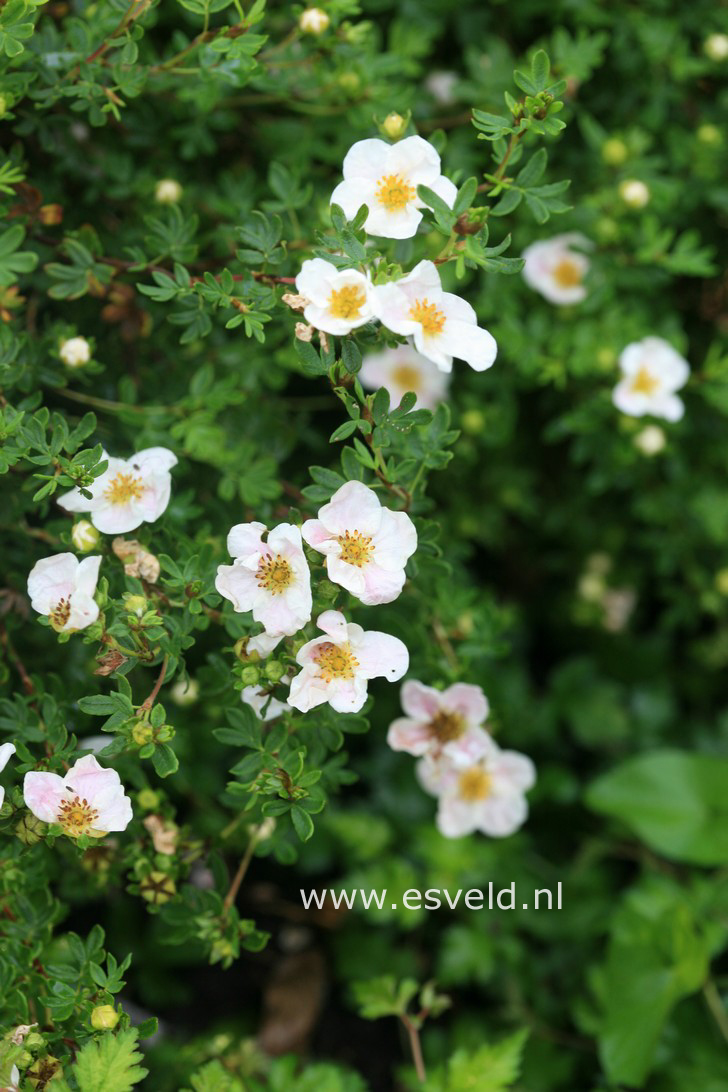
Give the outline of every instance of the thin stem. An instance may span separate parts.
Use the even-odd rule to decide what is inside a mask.
[[[112,412],[128,412],[140,414],[155,413],[155,412],[164,413],[179,414],[185,412],[180,406],[140,406],[106,399],[65,388],[54,388],[56,393],[70,400],[102,410]]]
[[[0,627],[0,643],[5,647],[8,657],[15,667],[21,679],[25,691],[28,696],[35,696],[35,687],[19,655],[15,649],[11,641],[5,625],[3,623]]]
[[[140,712],[148,712],[152,707],[164,682],[168,664],[168,657],[166,654],[161,665],[160,671],[156,682],[152,691],[139,708]]]
[[[505,153],[493,177],[494,181],[490,181],[479,186],[476,192],[480,193],[487,192],[500,182],[503,178],[505,173],[505,169],[513,152],[523,133],[512,133]]]
[[[418,1079],[421,1083],[425,1083],[427,1076],[421,1046],[418,1028],[414,1024],[405,1014],[401,1018],[408,1034],[410,1047],[415,1068]]]
[[[251,861],[260,837],[260,827],[255,827],[252,832],[246,849],[224,900],[223,907],[223,914],[227,916],[235,901],[243,880]]]
[[[726,1010],[714,981],[710,978],[704,983],[702,991],[708,1007],[724,1039],[728,1042],[728,1013]]]

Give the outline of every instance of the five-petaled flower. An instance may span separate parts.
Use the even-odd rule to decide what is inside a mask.
[[[72,553],[62,553],[41,559],[35,564],[28,577],[27,588],[33,609],[48,617],[53,628],[60,632],[71,632],[83,629],[94,623],[99,615],[99,608],[93,597],[97,586],[101,556],[95,555],[80,560]]]
[[[371,282],[365,274],[353,269],[339,270],[331,263],[319,258],[305,260],[296,279],[296,290],[307,300],[303,313],[307,322],[317,329],[332,335],[343,335],[373,319],[371,303]]]
[[[366,354],[358,377],[363,387],[370,389],[386,388],[392,405],[397,406],[406,392],[413,392],[416,396],[416,405],[421,408],[434,410],[446,397],[449,384],[449,376],[443,372],[430,360],[407,344],[384,349],[380,352]]]
[[[258,717],[266,722],[275,719],[288,710],[288,706],[265,691],[262,686],[246,686],[241,693],[241,700],[252,708]]]
[[[487,745],[490,738],[482,726],[488,717],[489,704],[480,686],[457,682],[442,692],[414,680],[409,680],[402,686],[401,703],[406,716],[395,720],[390,726],[387,738],[389,746],[398,751],[405,751],[416,756],[430,755],[439,756],[445,748],[447,754],[478,755],[481,748]]]
[[[416,192],[419,185],[426,185],[452,209],[458,191],[453,183],[441,174],[440,156],[429,142],[418,136],[410,136],[393,145],[375,138],[359,141],[352,146],[344,159],[343,168],[344,179],[334,190],[330,201],[342,208],[348,219],[353,219],[360,207],[366,205],[369,213],[364,227],[369,234],[387,238],[402,239],[414,236],[423,216],[419,210],[425,205]]]
[[[480,831],[492,837],[503,837],[513,833],[526,821],[528,810],[525,794],[535,783],[535,767],[528,757],[517,752],[501,750],[486,733],[477,749],[470,748],[468,754],[450,750],[450,744],[441,758],[422,757],[417,764],[418,776],[424,788],[440,799],[436,826],[445,837],[454,838]]]
[[[619,363],[623,376],[613,392],[613,404],[623,413],[633,416],[651,415],[673,422],[680,420],[684,412],[684,402],[674,393],[685,385],[690,373],[689,363],[664,339],[652,336],[628,345],[621,353]]]
[[[292,524],[280,524],[272,529],[263,542],[266,526],[258,521],[234,526],[228,535],[227,548],[235,563],[218,567],[215,585],[218,592],[233,603],[234,609],[239,612],[252,611],[253,618],[262,625],[270,638],[292,635],[302,628],[311,617],[312,603],[309,568],[303,550],[300,530]]]
[[[10,743],[5,743],[0,746],[0,773],[4,769],[7,763],[16,750],[14,744]],[[5,788],[0,785],[0,809],[4,803],[5,793]]]
[[[177,458],[168,448],[154,447],[137,452],[129,461],[111,457],[104,452],[102,457],[108,461],[107,469],[88,487],[91,497],[85,497],[77,487],[58,499],[61,507],[71,512],[88,512],[94,526],[103,533],[118,534],[134,530],[144,522],[154,522],[163,514],[169,502],[171,486],[170,469],[177,464]]]
[[[387,329],[404,336],[412,335],[416,349],[445,372],[451,371],[453,358],[463,359],[477,371],[485,370],[494,363],[497,353],[497,345],[491,334],[478,326],[475,312],[469,303],[457,295],[443,291],[437,267],[431,261],[423,260],[407,275],[399,280],[374,287],[372,291],[372,304],[375,315]]]
[[[319,510],[317,519],[306,520],[302,528],[303,539],[311,546],[326,556],[326,565],[329,578],[368,605],[392,602],[400,593],[405,581],[405,564],[417,548],[417,533],[410,518],[405,512],[394,512],[382,506],[376,493],[361,482],[349,481],[335,492],[330,501]]]
[[[573,232],[558,235],[532,244],[524,250],[522,256],[525,262],[522,272],[525,282],[553,304],[566,305],[581,302],[588,294],[583,282],[590,267],[590,261],[581,251],[591,247],[591,241],[579,233]],[[572,246],[582,248],[576,250]]]
[[[25,803],[37,818],[49,824],[59,824],[69,837],[77,838],[83,835],[95,838],[103,837],[108,832],[125,830],[132,818],[132,807],[116,771],[102,767],[92,754],[78,760],[62,777],[54,773],[31,771],[25,775],[23,790]]]
[[[397,681],[406,673],[409,663],[409,654],[403,642],[394,636],[378,631],[365,631],[358,624],[348,623],[342,613],[330,609],[319,616],[316,623],[325,635],[311,640],[299,650],[296,659],[303,670],[292,679],[288,701],[290,705],[303,712],[327,702],[339,713],[357,713],[366,701],[368,680],[378,677],[385,677],[391,682]]]

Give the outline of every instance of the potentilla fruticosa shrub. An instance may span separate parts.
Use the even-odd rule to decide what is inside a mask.
[[[725,118],[728,21],[712,4],[506,4],[333,0],[320,8],[255,0],[109,0],[96,4],[8,0],[0,5],[0,449],[4,570],[0,598],[0,1087],[9,1089],[339,1092],[422,1087],[432,1092],[644,1088],[663,1092],[727,1087],[725,993],[728,668],[728,306],[719,239],[728,208]],[[310,896],[325,889],[387,896],[351,904]],[[558,910],[529,906],[526,895],[559,888]],[[488,907],[488,885],[520,898]],[[470,888],[486,892],[482,910],[464,901]]]

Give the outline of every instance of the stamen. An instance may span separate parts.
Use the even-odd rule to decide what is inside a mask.
[[[274,595],[281,594],[289,587],[293,580],[293,571],[289,562],[279,555],[275,555],[260,560],[256,574],[258,585]]]
[[[359,664],[352,652],[349,644],[337,645],[331,642],[324,642],[317,647],[314,653],[314,659],[319,667],[320,677],[327,683],[331,683],[335,679],[354,679],[355,671]]]
[[[574,287],[581,284],[583,278],[583,274],[581,268],[574,260],[567,258],[563,258],[553,269],[552,274],[553,278],[560,287],[567,288]]]
[[[346,532],[342,535],[338,536],[337,540],[341,547],[341,560],[347,563],[360,568],[368,563],[373,548],[371,536],[367,536],[358,531]]]
[[[436,738],[440,744],[445,744],[459,738],[463,735],[465,728],[464,719],[460,714],[441,711],[435,715],[429,726],[432,733]]]
[[[435,336],[442,332],[446,319],[444,312],[438,309],[434,303],[430,303],[427,299],[423,298],[414,302],[409,312],[412,319],[422,325],[423,331],[427,336]]]
[[[69,836],[76,838],[80,836],[89,834],[93,829],[94,823],[99,817],[98,811],[90,806],[86,799],[81,799],[78,795],[70,799],[62,801],[59,808],[58,822]]]
[[[378,181],[378,187],[375,193],[377,201],[390,212],[394,212],[402,210],[416,198],[416,191],[414,187],[407,183],[400,174],[382,176]]]
[[[103,494],[112,504],[124,504],[133,499],[141,499],[144,488],[142,478],[121,470],[109,483]]]
[[[491,776],[480,766],[473,766],[460,774],[458,785],[460,797],[465,801],[471,803],[486,799],[491,789]]]
[[[71,605],[70,598],[61,598],[56,605],[49,613],[49,620],[53,628],[58,631],[62,630],[70,617]]]
[[[329,298],[329,312],[334,317],[346,320],[359,317],[366,300],[366,292],[362,286],[354,284],[349,284],[333,290]]]
[[[659,387],[659,380],[650,374],[646,367],[640,366],[632,381],[631,387],[632,393],[642,393],[649,396]]]
[[[415,366],[411,365],[401,365],[394,369],[392,373],[392,377],[395,382],[406,391],[418,392],[420,386],[421,374]]]

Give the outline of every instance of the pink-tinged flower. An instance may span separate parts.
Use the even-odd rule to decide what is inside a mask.
[[[392,511],[382,506],[375,492],[361,482],[351,481],[344,484],[318,512],[318,518],[306,521],[302,528],[303,539],[311,546],[326,556],[326,565],[329,578],[342,586],[368,606],[390,602],[400,594],[405,581],[405,566],[408,559],[416,550],[417,536],[413,523],[406,513]]]
[[[302,628],[311,617],[312,601],[309,568],[303,550],[300,530],[292,524],[280,524],[270,531],[265,542],[262,537],[267,528],[259,521],[233,526],[227,538],[228,551],[234,559],[233,565],[222,565],[218,567],[215,585],[218,592],[230,601],[237,612],[252,611],[253,618],[263,626],[269,638],[292,635]]]
[[[452,371],[453,357],[464,360],[477,371],[485,370],[494,363],[497,353],[497,345],[491,334],[478,326],[475,312],[469,303],[457,295],[443,291],[437,267],[431,261],[423,260],[406,276],[396,281],[377,286],[372,289],[372,307],[375,315],[387,329],[404,336],[413,336],[416,349],[445,372]]]
[[[478,755],[473,748],[470,755],[459,753],[448,744],[440,758],[424,757],[417,763],[417,772],[421,783],[426,790],[440,799],[436,826],[445,837],[454,838],[480,831],[492,837],[505,837],[515,832],[527,818],[528,808],[524,793],[534,785],[536,777],[534,765],[528,757],[513,751],[502,751],[489,736],[481,742]]]
[[[630,344],[621,352],[619,363],[623,376],[613,392],[613,403],[621,412],[633,416],[651,415],[673,422],[680,420],[684,413],[684,402],[674,393],[686,384],[690,371],[689,363],[664,339],[652,336]]]
[[[72,553],[63,553],[39,560],[28,575],[27,588],[33,609],[48,617],[53,628],[59,632],[70,632],[83,629],[94,623],[99,615],[99,609],[93,597],[97,586],[101,556],[95,555],[80,560]]]
[[[30,772],[25,775],[23,790],[25,803],[37,818],[49,824],[59,824],[70,838],[75,838],[84,835],[95,838],[103,837],[108,832],[125,830],[133,816],[130,799],[126,796],[118,774],[115,770],[103,768],[92,754],[78,760],[62,778],[54,773]]]
[[[433,362],[408,345],[401,345],[394,348],[386,348],[382,352],[366,354],[358,377],[363,387],[372,390],[384,388],[389,392],[391,405],[397,406],[406,392],[415,392],[417,407],[434,410],[446,397],[449,385],[449,376],[441,371]]]
[[[387,738],[388,746],[397,751],[405,751],[416,756],[439,755],[447,745],[448,752],[475,753],[489,742],[489,735],[482,727],[488,715],[489,707],[487,699],[479,686],[459,682],[440,692],[415,680],[409,680],[402,686],[401,703],[406,716],[395,720],[390,726]]]
[[[306,301],[303,313],[307,322],[317,329],[333,335],[344,335],[372,320],[371,297],[371,283],[366,275],[355,269],[339,269],[331,263],[319,258],[305,260],[295,282],[297,291]]]
[[[346,155],[343,165],[344,179],[335,189],[330,200],[342,208],[348,219],[352,219],[362,205],[368,206],[368,216],[364,226],[368,233],[376,236],[399,239],[413,237],[422,219],[421,208],[425,206],[417,194],[417,186],[424,185],[431,189],[452,209],[458,191],[453,183],[441,174],[440,156],[429,142],[418,136],[410,136],[393,145],[378,139],[368,139],[355,143]]]
[[[559,235],[532,244],[524,250],[522,256],[525,262],[522,272],[525,282],[555,305],[565,305],[581,302],[587,294],[583,281],[590,267],[590,260],[579,250],[570,249],[574,245],[586,250],[592,246],[591,241],[579,233],[573,232]]]
[[[58,499],[60,506],[71,512],[88,512],[94,526],[103,533],[118,534],[136,529],[144,522],[155,522],[163,513],[169,504],[171,485],[170,469],[177,464],[177,457],[169,450],[162,447],[154,447],[138,452],[128,460],[111,457],[103,452],[103,458],[108,460],[108,468],[88,488],[92,498],[83,497],[78,487]]]
[[[246,642],[245,651],[248,656],[256,652],[260,659],[265,659],[278,645],[283,638],[282,636],[272,636],[264,630],[262,633],[250,637]]]
[[[0,745],[0,772],[4,769],[7,763],[16,750],[15,746],[11,743],[7,743]],[[5,790],[3,786],[0,786],[0,808],[2,807],[5,796]]]
[[[248,686],[243,689],[241,696],[242,701],[252,707],[257,716],[266,722],[276,718],[288,710],[288,705],[271,696],[261,686]]]
[[[378,677],[385,677],[391,682],[397,681],[406,673],[409,663],[409,655],[406,646],[396,637],[377,631],[364,631],[359,625],[348,623],[339,611],[329,610],[318,616],[317,625],[326,635],[310,641],[301,648],[296,659],[302,670],[291,682],[288,704],[303,712],[328,702],[335,711],[343,713],[354,713],[360,710],[366,701],[368,680]]]

